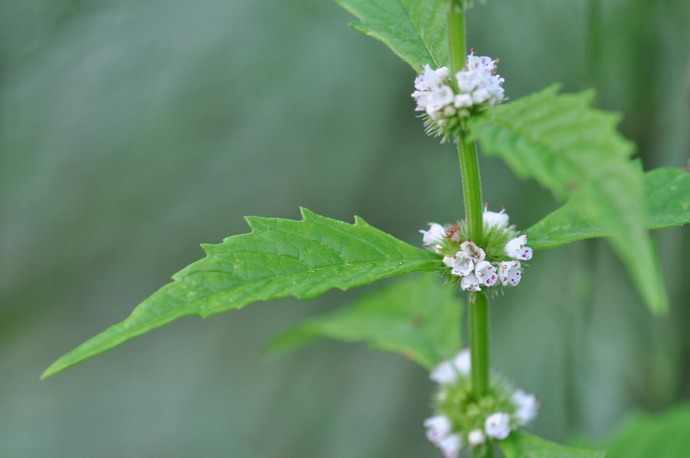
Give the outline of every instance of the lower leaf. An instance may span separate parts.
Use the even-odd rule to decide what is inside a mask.
[[[499,442],[501,448],[506,458],[605,458],[607,455],[606,451],[575,448],[567,447],[529,434],[518,432],[513,432],[507,439]]]
[[[417,274],[394,282],[374,292],[366,294],[351,304],[335,311],[309,320],[280,335],[269,344],[269,351],[275,353],[293,350],[314,342],[322,337],[349,342],[365,342],[374,348],[399,353],[423,366],[429,370],[439,363],[455,354],[461,345],[460,329],[463,305],[456,288],[442,285],[439,276],[434,274]]]

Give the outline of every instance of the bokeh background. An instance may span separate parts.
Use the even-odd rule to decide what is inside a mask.
[[[298,205],[347,221],[359,213],[375,226],[418,244],[417,230],[430,220],[449,221],[462,217],[456,158],[451,148],[425,136],[409,95],[414,74],[383,46],[347,28],[350,16],[328,0],[205,0],[5,0],[0,3],[0,185],[0,456],[10,458],[81,457],[315,457],[324,458],[437,457],[437,452],[426,442],[420,422],[428,415],[432,385],[423,370],[397,356],[329,341],[281,358],[266,358],[263,346],[273,336],[303,318],[345,304],[360,292],[332,292],[310,303],[287,300],[259,304],[207,320],[184,319],[42,383],[38,375],[54,358],[116,321],[188,263],[203,255],[197,245],[247,231],[242,215],[298,217]],[[672,305],[670,317],[653,319],[643,307],[619,262],[604,242],[590,241],[539,254],[522,286],[493,304],[493,352],[495,366],[524,388],[539,394],[545,404],[533,430],[552,439],[602,441],[632,409],[660,410],[690,396],[690,269],[690,231],[673,229],[656,234]],[[470,12],[469,44],[482,54],[500,57],[509,96],[515,98],[559,81],[567,91],[597,88],[599,106],[623,113],[622,131],[637,143],[644,167],[685,166],[688,160],[690,11],[687,0],[526,0],[519,2],[488,0]],[[493,206],[506,206],[518,227],[526,227],[557,206],[551,195],[532,183],[518,181],[499,160],[482,158],[486,200]]]

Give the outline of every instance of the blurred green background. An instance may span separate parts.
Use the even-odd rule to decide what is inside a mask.
[[[418,229],[428,221],[453,221],[462,214],[456,159],[452,149],[425,136],[409,95],[414,74],[383,46],[347,28],[348,14],[326,0],[135,0],[4,0],[0,5],[1,92],[0,97],[1,236],[0,295],[0,457],[277,457],[362,458],[439,456],[424,437],[421,422],[428,414],[432,385],[423,370],[397,356],[336,343],[324,343],[278,359],[264,357],[264,344],[276,333],[310,315],[342,305],[360,293],[334,292],[312,302],[289,300],[260,304],[208,320],[184,319],[44,382],[37,376],[56,357],[116,321],[188,263],[203,255],[197,245],[247,231],[242,215],[297,217],[299,204],[332,217],[350,220],[355,213],[400,238],[419,243]],[[538,393],[545,404],[533,431],[557,440],[584,436],[599,442],[633,409],[658,410],[690,397],[690,281],[690,233],[675,228],[656,235],[672,303],[671,315],[653,319],[641,304],[619,262],[604,242],[591,241],[539,254],[522,286],[493,304],[493,352],[495,366],[527,390]],[[470,12],[469,44],[480,53],[498,57],[512,99],[557,81],[567,90],[599,89],[598,106],[624,113],[623,132],[637,143],[644,167],[685,166],[688,160],[690,11],[687,0],[526,0],[519,2],[488,0]],[[557,206],[550,195],[532,183],[517,181],[500,161],[482,158],[485,198],[494,208],[505,204],[518,227],[526,227]]]

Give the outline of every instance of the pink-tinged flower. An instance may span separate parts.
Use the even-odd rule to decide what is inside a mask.
[[[522,274],[521,269],[521,265],[519,261],[508,261],[499,263],[498,272],[499,279],[502,285],[516,286],[520,283]]]
[[[489,287],[493,286],[498,280],[498,276],[496,267],[487,261],[482,261],[477,263],[475,267],[475,274],[480,284]]]
[[[447,266],[451,268],[451,274],[462,277],[469,275],[473,271],[475,266],[473,260],[465,255],[461,250],[453,256],[445,256],[443,259],[443,263]]]
[[[506,243],[505,248],[505,253],[512,258],[520,260],[527,261],[532,259],[533,251],[532,249],[526,246],[527,242],[527,235],[522,235],[515,238]]]
[[[480,283],[475,274],[469,274],[469,275],[462,277],[461,283],[460,285],[462,290],[466,291],[477,292],[481,291]]]

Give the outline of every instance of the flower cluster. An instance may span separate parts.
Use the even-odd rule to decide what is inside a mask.
[[[495,73],[497,61],[485,56],[476,56],[472,53],[468,55],[465,67],[451,77],[448,67],[433,69],[426,64],[423,68],[423,72],[415,78],[415,91],[411,94],[417,103],[416,110],[424,113],[426,129],[428,133],[447,138],[460,129],[462,119],[493,105],[500,103],[504,98],[504,90],[502,86],[504,79]]]
[[[430,378],[441,385],[436,401],[437,414],[424,421],[427,438],[442,451],[445,458],[456,458],[464,447],[468,447],[474,450],[484,447],[490,447],[492,441],[506,439],[513,430],[526,425],[535,418],[539,407],[536,397],[521,390],[515,390],[495,376],[495,380],[486,396],[478,399],[471,391],[470,375],[471,369],[469,350],[464,349],[453,360],[445,361],[435,368]]]
[[[484,237],[484,248],[480,247],[466,237],[464,224],[460,223],[445,227],[437,223],[429,223],[429,229],[420,231],[423,235],[423,246],[443,256],[443,262],[449,269],[450,277],[459,277],[461,290],[476,292],[495,286],[518,286],[522,277],[522,262],[532,260],[533,250],[527,246],[527,236],[519,234],[509,223],[509,217],[504,211],[492,212],[485,209],[483,215]]]

